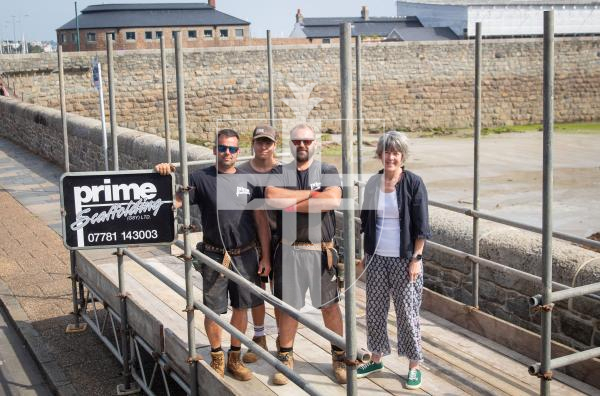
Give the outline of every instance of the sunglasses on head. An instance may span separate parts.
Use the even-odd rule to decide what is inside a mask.
[[[305,146],[309,146],[312,144],[313,140],[311,139],[292,139],[292,141],[295,146],[300,146],[303,142]]]
[[[218,152],[221,153],[226,153],[228,150],[230,154],[235,154],[239,151],[239,147],[233,146],[222,145],[218,145],[217,148]]]

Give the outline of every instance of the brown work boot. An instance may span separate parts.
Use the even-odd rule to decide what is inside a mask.
[[[250,349],[244,354],[242,359],[244,363],[253,363],[257,361],[259,357],[258,356],[252,349]],[[265,350],[268,351],[266,336],[262,336],[254,337],[252,341],[256,343]]]
[[[228,351],[227,365],[227,369],[237,380],[242,381],[247,381],[252,378],[252,374],[251,370],[246,367],[240,359],[241,351],[233,351]]]
[[[345,359],[345,351],[332,351],[332,366],[333,372],[337,382],[340,384],[347,384],[347,377]]]
[[[224,370],[225,366],[224,361],[224,354],[223,350],[218,352],[211,352],[211,357],[212,359],[210,365],[221,377],[224,377]]]
[[[291,369],[293,369],[293,352],[278,352],[277,357],[281,362]],[[282,372],[277,372],[273,375],[272,380],[274,385],[283,385],[287,384],[289,380]]]

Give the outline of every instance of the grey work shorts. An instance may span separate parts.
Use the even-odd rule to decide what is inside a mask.
[[[233,308],[238,309],[246,309],[255,307],[263,303],[262,299],[247,289],[240,286],[206,265],[199,263],[194,265],[201,274],[203,281],[203,303],[216,313],[223,314],[227,312],[229,299]],[[254,248],[247,251],[238,256],[231,256],[232,261],[230,269],[256,285],[260,287],[260,279],[257,272],[259,259],[257,249]],[[218,253],[209,252],[205,252],[205,254],[217,262],[221,263],[223,259],[223,255]]]
[[[280,244],[275,249],[273,256],[274,295],[278,298],[297,309],[304,307],[306,292],[310,291],[312,305],[319,309],[327,307],[339,301],[337,270],[335,266],[329,269],[327,265],[327,253],[320,251],[308,250]]]

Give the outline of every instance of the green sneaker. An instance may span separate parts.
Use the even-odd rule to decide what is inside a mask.
[[[411,390],[418,389],[421,387],[422,382],[422,378],[421,371],[417,369],[409,369],[408,376],[406,384],[406,388]]]
[[[357,368],[357,378],[362,378],[367,376],[373,373],[384,370],[383,369],[383,362],[381,361],[377,363],[373,361],[368,362],[361,365]]]

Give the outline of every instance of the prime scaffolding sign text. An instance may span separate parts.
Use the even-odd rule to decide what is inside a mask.
[[[61,178],[60,188],[63,225],[63,239],[66,247],[73,250],[78,249],[121,247],[136,245],[156,245],[172,243],[176,237],[175,215],[173,210],[174,184],[174,175],[162,176],[152,171],[118,171],[116,172],[89,172],[65,173]]]

